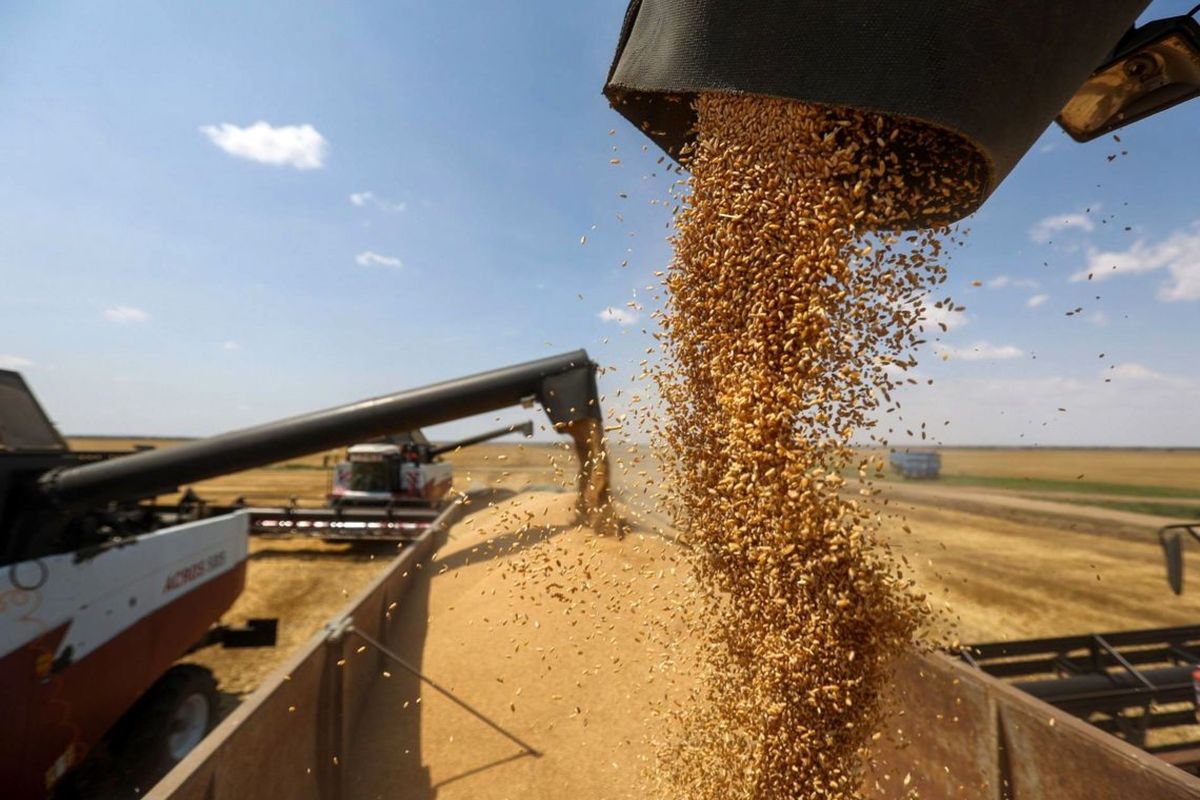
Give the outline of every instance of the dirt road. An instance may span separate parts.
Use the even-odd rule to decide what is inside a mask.
[[[907,507],[954,509],[986,516],[999,517],[1034,524],[1055,524],[1066,529],[1133,539],[1153,538],[1153,532],[1163,525],[1179,523],[1181,519],[1059,501],[1045,497],[1031,497],[1000,490],[954,486],[934,483],[911,483],[890,481],[879,484],[881,496],[902,503]]]

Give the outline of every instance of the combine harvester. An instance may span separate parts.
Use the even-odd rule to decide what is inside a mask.
[[[528,421],[519,425],[504,427],[439,446],[432,445],[419,429],[381,437],[372,442],[356,444],[347,448],[345,459],[334,465],[325,509],[296,507],[250,509],[250,532],[255,535],[274,537],[302,536],[332,542],[366,543],[384,541],[408,541],[421,534],[446,506],[453,481],[453,466],[440,458],[445,454],[517,432],[532,437],[533,423]],[[190,492],[184,502],[196,505],[207,513],[229,513],[244,507],[244,502],[229,507],[213,506]]]
[[[440,459],[441,455],[518,432],[529,438],[533,435],[533,423],[528,421],[516,426],[507,426],[440,446],[432,445],[419,429],[383,438],[374,442],[353,445],[346,450],[346,460],[335,464],[328,501],[331,507],[360,506],[382,507],[408,505],[437,508],[449,492],[453,479],[452,465]]]
[[[191,504],[186,517],[153,504],[154,496],[175,492],[181,485],[347,444],[522,404],[540,403],[557,430],[573,437],[580,457],[579,510],[592,523],[608,518],[607,461],[603,450],[594,365],[582,350],[187,443],[173,448],[116,456],[71,452],[18,373],[0,370],[0,676],[7,722],[0,731],[0,795],[17,800],[50,796],[93,750],[105,758],[108,773],[146,787],[199,743],[215,722],[216,692],[211,673],[191,665],[172,665],[191,650],[219,642],[234,646],[274,644],[274,621],[261,620],[247,628],[230,630],[216,624],[243,590],[250,528],[285,513],[279,510],[233,509]],[[467,511],[468,497],[443,507],[420,507],[420,524],[403,533],[411,542],[426,540]],[[344,524],[379,525],[386,508],[337,511]]]

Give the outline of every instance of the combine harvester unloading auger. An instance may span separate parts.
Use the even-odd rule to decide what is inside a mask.
[[[258,621],[248,629],[230,630],[215,626],[244,588],[249,527],[284,510],[193,508],[191,520],[152,504],[153,499],[189,483],[339,446],[513,406],[540,403],[557,431],[573,437],[580,461],[578,512],[597,529],[614,531],[594,362],[577,351],[245,429],[165,449],[112,457],[71,451],[18,374],[0,370],[0,613],[0,685],[4,686],[6,722],[0,733],[0,784],[7,799],[43,798],[104,739],[115,759],[128,759],[128,771],[144,779],[164,772],[199,742],[215,722],[215,690],[211,675],[195,666],[171,664],[196,647],[221,641],[230,646],[271,645],[274,641],[274,621]],[[440,513],[425,508],[411,538],[448,523],[466,510],[457,502]],[[346,510],[343,521],[379,522],[383,510]]]

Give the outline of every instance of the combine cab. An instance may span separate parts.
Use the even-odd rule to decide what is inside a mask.
[[[345,461],[335,465],[328,505],[336,508],[347,505],[418,505],[432,507],[440,505],[450,489],[452,481],[452,468],[450,464],[432,459],[430,444],[417,431],[411,442],[402,444],[386,443],[357,444],[348,448]]]
[[[443,454],[515,433],[530,437],[533,433],[533,422],[527,421],[518,425],[510,425],[439,446],[432,445],[419,429],[392,435],[367,443],[353,445],[347,449],[346,460],[336,464],[328,499],[329,506],[337,510],[347,506],[403,507],[438,508],[451,489],[453,475],[452,466],[440,459]]]

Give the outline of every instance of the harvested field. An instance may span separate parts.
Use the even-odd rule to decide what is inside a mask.
[[[1167,589],[1161,551],[1153,537],[1135,541],[1102,536],[1053,523],[1023,523],[995,516],[940,509],[931,506],[892,503],[905,517],[888,519],[883,528],[889,540],[908,561],[920,589],[933,594],[934,606],[946,611],[946,603],[959,621],[954,632],[962,642],[1027,638],[1194,623],[1196,619],[1196,598],[1176,597]]]
[[[1088,448],[999,448],[991,449],[945,448],[938,451],[942,453],[943,474],[949,476],[961,475],[1015,478],[1024,481],[1067,481],[1085,483],[1125,484],[1144,487],[1172,487],[1200,493],[1200,450],[1184,449],[1179,450]]]
[[[530,582],[523,592],[511,587],[514,563],[546,564],[537,554],[553,553],[563,561],[585,556],[600,575],[630,564],[634,573],[671,558],[673,544],[651,532],[658,526],[674,533],[638,480],[627,479],[623,498],[644,520],[623,544],[571,526],[572,494],[540,491],[518,498],[525,510],[543,517],[544,535],[515,536],[514,516],[482,515],[456,526],[423,590],[418,585],[403,619],[414,660],[429,674],[545,752],[542,758],[519,757],[519,749],[441,697],[415,685],[395,669],[360,736],[379,750],[351,795],[363,798],[396,796],[431,797],[558,797],[569,791],[575,800],[644,796],[644,770],[654,763],[655,701],[669,684],[665,674],[645,682],[662,655],[633,636],[651,612],[625,604],[598,629],[585,615],[566,616],[560,600],[529,601]],[[1160,552],[1152,537],[1153,519],[1125,525],[1099,508],[1094,520],[1059,516],[1074,507],[1058,503],[1055,515],[1023,513],[1010,505],[1015,493],[988,489],[992,504],[969,504],[977,488],[884,481],[889,511],[905,518],[885,517],[881,533],[906,559],[920,591],[929,592],[942,615],[937,630],[966,642],[1037,637],[1195,622],[1196,596],[1173,597],[1166,587]],[[252,540],[246,590],[227,617],[233,623],[251,616],[281,616],[280,646],[270,650],[205,650],[188,659],[212,667],[219,677],[228,710],[384,568],[392,550],[357,551],[345,546],[293,540]],[[482,445],[453,455],[462,487],[500,481],[510,487],[553,487],[574,474],[573,455],[555,446],[506,444]],[[281,483],[307,503],[318,504],[325,488],[322,470],[265,468],[207,483],[231,497]],[[974,472],[1003,472],[1028,451],[981,450]],[[1169,473],[1177,453],[1141,451],[1149,472]],[[598,582],[596,599],[605,609],[614,587]],[[556,643],[572,637],[588,646],[572,652]],[[614,449],[614,462],[636,455]],[[1094,452],[1080,449],[1072,456],[1085,460]],[[111,440],[102,440],[99,449],[119,449]],[[564,475],[546,460],[556,455]],[[589,641],[578,633],[603,631]],[[488,541],[497,547],[470,553]],[[645,458],[637,468],[655,469]]]
[[[1048,448],[935,448],[942,456],[942,474],[946,480],[921,486],[936,486],[947,493],[963,490],[985,489],[998,493],[1085,499],[1177,498],[1184,502],[1193,497],[1200,503],[1200,449]],[[483,443],[445,456],[457,469],[455,489],[498,484],[508,488],[520,488],[529,483],[563,484],[573,478],[574,458],[568,443],[522,442]],[[328,466],[341,457],[341,450],[333,450],[199,483],[195,486],[201,496],[222,502],[244,495],[255,502],[280,503],[296,495],[302,505],[319,504],[328,488]],[[71,447],[81,450],[129,450],[137,446],[166,447],[187,440],[138,437],[83,437],[70,437]],[[887,473],[884,483],[906,484]],[[885,457],[884,450],[871,449],[860,452]]]
[[[1095,500],[1065,499],[1057,495],[1030,496],[1005,491],[948,486],[938,482],[920,483],[888,482],[879,486],[881,497],[899,500],[909,504],[935,509],[959,510],[1021,523],[1149,542],[1154,540],[1154,531],[1160,526],[1181,521],[1173,516],[1153,513],[1154,504],[1148,504],[1149,514],[1097,505]],[[1199,506],[1195,518],[1200,518]]]

